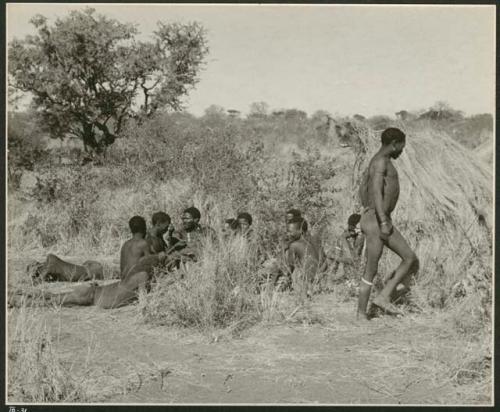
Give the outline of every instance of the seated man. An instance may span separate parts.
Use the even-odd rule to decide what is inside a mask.
[[[163,212],[155,212],[152,217],[152,228],[148,232],[146,236],[146,240],[150,246],[150,253],[156,254],[166,250],[167,248],[166,242],[164,241],[163,236],[168,230],[173,231],[173,227],[171,224],[171,219],[169,215]]]
[[[246,237],[248,237],[252,235],[252,230],[251,226],[253,222],[253,218],[252,217],[249,213],[245,212],[240,212],[237,216],[237,227],[238,233]]]
[[[237,219],[233,218],[229,218],[224,221],[224,223],[222,231],[224,238],[226,238],[236,233],[238,229],[238,223]]]
[[[63,306],[83,305],[84,306],[95,305],[105,309],[123,306],[132,302],[137,298],[139,289],[147,286],[151,278],[153,267],[161,263],[166,255],[165,251],[154,255],[150,254],[149,244],[145,241],[146,229],[146,222],[141,216],[135,216],[128,222],[133,237],[125,242],[121,250],[120,265],[123,275],[121,280],[111,284],[100,286],[96,283],[76,286],[71,292],[55,293],[41,291],[26,296],[34,301],[42,304],[54,302]],[[9,304],[14,307],[19,305],[18,295],[11,293],[9,297]]]
[[[326,260],[322,247],[315,244],[306,236],[307,228],[307,222],[302,218],[292,218],[287,225],[287,235],[289,240],[289,244],[286,253],[286,260],[289,272],[292,276],[292,286],[295,288],[299,286],[299,282],[304,286],[302,289],[303,294],[311,295],[310,289],[313,283],[316,279],[318,275],[326,270]],[[299,281],[301,276],[303,277],[301,282]]]
[[[215,231],[211,228],[207,226],[201,226],[199,222],[201,217],[200,211],[194,207],[189,207],[183,211],[181,219],[182,221],[182,229],[176,232],[172,231],[167,232],[167,245],[169,249],[174,251],[171,255],[171,259],[177,259],[178,264],[197,260],[203,240],[208,237],[215,241]]]
[[[352,279],[357,278],[357,273],[352,272],[357,269],[361,261],[364,244],[364,235],[357,228],[361,218],[361,215],[357,214],[351,214],[347,221],[347,228],[338,239],[333,256],[327,257],[334,262],[334,273],[338,270],[340,264],[343,263],[344,275],[345,275]]]

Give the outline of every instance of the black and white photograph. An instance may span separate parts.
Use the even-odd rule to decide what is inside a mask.
[[[37,405],[134,405],[212,405],[309,405],[492,406],[494,402],[494,221],[496,73],[496,5],[378,4],[324,4],[24,3],[5,3],[5,233],[5,403],[10,412],[28,412]]]

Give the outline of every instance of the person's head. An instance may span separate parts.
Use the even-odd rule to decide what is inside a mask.
[[[168,228],[171,223],[171,219],[169,215],[163,212],[157,212],[153,214],[152,219],[152,224],[154,228],[156,228],[157,232],[162,235],[166,232]]]
[[[395,159],[399,157],[403,150],[405,146],[406,140],[406,136],[400,129],[391,127],[383,131],[381,135],[381,141],[383,146],[390,149],[390,156]]]
[[[306,220],[302,217],[296,217],[287,222],[287,236],[290,241],[294,241],[299,239],[303,234],[307,232],[308,225]]]
[[[228,234],[226,233],[231,233],[235,232],[238,228],[238,223],[237,219],[233,218],[229,218],[224,220],[223,233]]]
[[[237,219],[238,226],[241,231],[244,232],[248,231],[248,230],[252,224],[253,220],[251,215],[246,212],[242,212],[238,214]]]
[[[227,230],[234,230],[236,227],[237,220],[233,218],[229,218],[224,221],[224,229]]]
[[[287,223],[294,219],[295,218],[301,218],[302,216],[301,211],[297,209],[293,209],[293,208],[286,211],[286,221]]]
[[[200,211],[195,207],[188,207],[190,208],[185,209],[182,214],[182,220],[183,228],[188,231],[193,229],[197,227],[199,223],[199,221],[201,217]]]
[[[133,216],[129,221],[129,227],[133,235],[138,234],[142,234],[143,238],[146,234],[146,222],[144,218],[140,216]]]
[[[361,215],[359,214],[354,214],[350,215],[347,221],[349,231],[355,231],[356,227],[360,221],[361,217]]]

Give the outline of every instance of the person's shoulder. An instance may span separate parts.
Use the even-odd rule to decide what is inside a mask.
[[[304,249],[305,246],[307,246],[308,242],[306,239],[302,238],[299,239],[294,241],[289,244],[289,249],[292,250],[296,251]]]
[[[372,160],[371,162],[371,166],[374,168],[382,168],[380,167],[386,168],[388,163],[389,163],[389,159],[387,157],[380,155],[375,155]]]

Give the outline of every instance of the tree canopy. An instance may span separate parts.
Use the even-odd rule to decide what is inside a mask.
[[[10,42],[8,52],[8,70],[10,87],[32,94],[32,103],[51,136],[58,139],[71,134],[82,139],[85,149],[99,151],[113,143],[128,116],[149,116],[159,110],[179,110],[182,106],[182,99],[198,81],[198,75],[208,52],[206,32],[199,23],[159,23],[150,42],[136,41],[137,29],[133,24],[125,24],[98,14],[91,7],[81,11],[73,11],[50,26],[44,16],[38,15],[31,20],[37,31],[36,35],[26,36],[23,40],[15,39]]]

